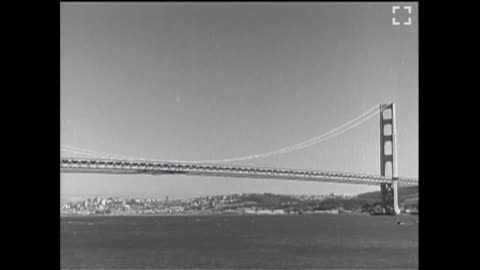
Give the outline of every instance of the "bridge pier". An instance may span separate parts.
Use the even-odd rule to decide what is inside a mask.
[[[397,160],[396,134],[395,115],[395,103],[389,104],[381,104],[380,107],[381,110],[380,115],[380,165],[381,176],[389,176],[393,178],[393,183],[389,183],[381,184],[382,205],[385,214],[399,214],[400,210],[398,202],[398,183]]]

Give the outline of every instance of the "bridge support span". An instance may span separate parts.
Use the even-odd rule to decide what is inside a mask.
[[[398,182],[397,159],[396,134],[395,113],[395,103],[389,104],[381,104],[380,108],[380,166],[381,176],[388,176],[393,178],[392,183],[381,183],[382,205],[385,213],[392,214],[399,214],[400,210],[398,202]]]

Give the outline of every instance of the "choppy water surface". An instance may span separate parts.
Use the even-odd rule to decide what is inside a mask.
[[[162,216],[140,217],[75,217],[61,218],[61,268],[217,268],[343,268],[397,268],[418,268],[418,228],[417,217],[403,217],[405,226],[396,224],[397,218],[391,216],[335,215],[322,214],[316,215],[281,216]]]

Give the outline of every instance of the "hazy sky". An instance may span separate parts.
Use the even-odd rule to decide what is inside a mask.
[[[222,159],[269,151],[300,142],[328,131],[350,120],[375,105],[392,101],[396,103],[399,176],[418,178],[418,40],[417,5],[412,3],[412,26],[392,26],[392,3],[280,3],[61,3],[61,143],[97,151],[136,157],[171,160]],[[378,189],[372,186],[252,179],[173,176],[133,176],[61,174],[61,196],[82,195],[153,196],[187,197],[200,195],[250,192],[301,193],[357,193]],[[341,135],[309,148],[284,155],[234,164],[276,167],[304,168],[324,170],[379,174],[379,117],[374,117],[367,122]]]

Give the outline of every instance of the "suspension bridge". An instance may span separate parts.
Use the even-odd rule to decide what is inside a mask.
[[[122,174],[167,175],[181,175],[254,178],[343,183],[352,184],[375,185],[381,186],[382,202],[385,213],[396,214],[400,212],[398,201],[398,185],[418,185],[418,179],[399,177],[397,170],[396,131],[395,120],[395,103],[389,103],[376,106],[344,124],[326,133],[301,143],[289,146],[273,151],[248,156],[217,160],[182,161],[178,160],[156,160],[144,158],[138,158],[88,150],[73,146],[61,145],[61,152],[78,155],[89,156],[89,158],[60,157],[60,173],[89,173]],[[380,115],[380,175],[373,175],[300,169],[257,167],[233,165],[224,165],[227,163],[257,159],[283,154],[302,149],[320,143],[349,130],[365,122],[378,114]]]

